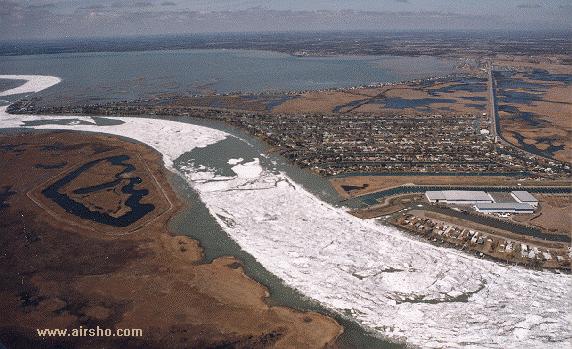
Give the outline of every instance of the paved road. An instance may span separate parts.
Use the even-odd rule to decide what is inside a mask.
[[[492,123],[491,124],[491,136],[496,138],[497,136],[498,125],[497,124],[497,113],[498,111],[496,103],[495,84],[493,77],[493,68],[491,64],[488,69],[488,79],[489,101],[489,114],[491,118]]]

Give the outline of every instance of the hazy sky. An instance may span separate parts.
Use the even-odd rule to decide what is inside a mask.
[[[0,0],[0,39],[72,37],[95,36],[118,36],[148,34],[254,31],[362,30],[454,30],[458,29],[531,30],[572,30],[572,0],[359,0],[149,0]]]

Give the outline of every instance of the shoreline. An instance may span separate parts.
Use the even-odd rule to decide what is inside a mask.
[[[140,242],[141,246],[160,246],[156,253],[173,262],[167,263],[167,268],[177,270],[181,273],[188,274],[182,279],[194,279],[195,270],[213,270],[222,277],[219,281],[211,279],[214,285],[230,280],[229,290],[236,290],[237,287],[256,291],[246,297],[223,296],[226,291],[222,289],[211,296],[233,299],[228,305],[231,313],[236,305],[245,307],[243,315],[249,317],[248,311],[256,313],[260,311],[280,314],[273,326],[283,321],[288,321],[282,325],[288,328],[285,339],[280,339],[275,343],[279,346],[286,346],[294,340],[299,340],[310,334],[312,338],[306,345],[317,348],[323,346],[315,346],[324,337],[326,348],[336,342],[343,332],[343,327],[329,316],[312,311],[303,311],[293,308],[270,304],[270,293],[267,287],[248,275],[244,269],[242,261],[233,256],[223,256],[207,262],[204,255],[204,249],[198,241],[171,229],[169,222],[189,205],[173,188],[169,176],[178,176],[166,168],[162,160],[162,154],[148,145],[130,138],[100,133],[79,131],[37,130],[32,129],[17,133],[9,132],[0,133],[0,137],[8,137],[42,139],[49,137],[58,137],[63,134],[67,142],[71,137],[72,141],[101,140],[101,139],[114,140],[106,144],[131,144],[130,148],[146,149],[144,153],[137,153],[149,161],[150,157],[154,161],[149,164],[152,169],[150,173],[157,172],[159,181],[165,185],[160,187],[173,202],[173,208],[150,226],[135,235],[129,236],[121,234],[110,234],[99,235],[106,241],[137,241],[144,239]],[[53,224],[69,229],[79,236],[90,236],[96,232],[84,226],[76,225],[70,225],[66,222]],[[322,329],[317,328],[310,332],[291,332],[291,328],[302,326],[293,323],[293,319],[300,319],[300,324],[307,323],[306,318],[313,320],[311,326],[322,326]],[[143,326],[135,319],[129,320],[131,326],[148,327],[147,323]],[[179,256],[179,252],[171,247],[190,246],[181,251],[185,254]],[[141,299],[135,298],[133,301],[136,309],[140,309],[137,304],[143,305]],[[262,309],[258,309],[252,298],[258,299],[263,305]],[[205,318],[199,318],[199,323],[204,320],[206,327],[213,319]],[[245,279],[242,286],[235,284],[239,279]],[[131,263],[148,263],[147,260],[136,260]],[[24,199],[20,199],[13,205],[22,205]],[[14,326],[22,326],[27,320],[22,320],[22,323],[15,323]],[[43,274],[36,274],[34,279],[41,278]],[[119,276],[112,274],[105,277],[115,278]],[[336,329],[335,335],[329,336],[333,329]],[[81,277],[76,279],[75,283],[81,283]],[[133,292],[140,292],[136,285]],[[128,263],[127,268],[131,268],[134,264]],[[167,325],[172,326],[179,324],[175,322]],[[160,275],[156,275],[159,280],[164,279]],[[215,307],[225,307],[224,303]],[[43,285],[36,286],[41,290]],[[247,329],[250,325],[244,326],[239,324]],[[224,273],[229,274],[223,278]],[[146,337],[151,341],[156,340]],[[77,167],[75,163],[71,167]],[[47,318],[48,324],[51,319]],[[159,231],[154,230],[156,226]],[[162,324],[160,329],[166,325]],[[151,239],[156,241],[146,241]],[[240,275],[232,276],[236,273]]]
[[[245,270],[241,260],[232,255],[219,257],[211,261],[207,261],[205,258],[204,248],[199,241],[173,230],[170,226],[170,223],[175,216],[180,215],[182,210],[188,208],[191,204],[185,203],[185,199],[182,198],[182,194],[175,191],[171,183],[174,180],[169,176],[181,178],[179,174],[168,169],[164,163],[158,160],[157,166],[161,167],[163,179],[170,184],[166,188],[172,196],[176,198],[177,205],[168,214],[165,221],[165,230],[173,237],[183,236],[188,238],[197,243],[198,248],[200,252],[200,256],[199,265],[210,265],[218,263],[222,260],[227,260],[236,261],[242,265],[239,268],[244,277],[249,281],[254,283],[264,290],[264,295],[261,295],[260,300],[270,308],[276,307],[286,309],[293,312],[298,312],[303,314],[320,316],[324,319],[334,323],[339,329],[338,334],[329,341],[324,347],[328,347],[335,343],[344,332],[344,327],[339,324],[335,319],[328,315],[312,311],[307,311],[289,307],[282,305],[273,305],[268,301],[273,299],[268,287],[251,276]],[[162,157],[161,153],[147,144],[138,141],[127,137],[115,136],[128,139],[129,141],[140,144],[157,154],[158,157]],[[70,132],[78,132],[76,131],[67,131]]]
[[[3,57],[19,57],[66,54],[87,55],[95,53],[112,54],[124,53],[129,54],[145,53],[146,52],[153,53],[185,51],[202,51],[245,52],[243,53],[257,52],[283,55],[297,59],[317,59],[350,58],[377,61],[386,58],[432,58],[449,63],[450,67],[447,72],[440,75],[435,71],[433,75],[417,74],[413,74],[411,78],[392,81],[375,81],[354,85],[326,87],[305,88],[295,89],[269,89],[256,91],[231,90],[223,92],[213,90],[212,96],[228,96],[239,95],[255,97],[264,97],[276,95],[299,95],[314,92],[329,92],[350,91],[358,89],[374,88],[378,88],[386,86],[409,84],[464,76],[470,74],[457,67],[463,58],[455,56],[439,56],[427,54],[411,55],[413,54],[394,54],[388,53],[371,55],[365,54],[341,54],[318,56],[299,56],[291,53],[274,50],[255,49],[215,48],[182,48],[180,49],[165,49],[122,51],[100,51],[49,53],[26,55],[7,55]],[[26,92],[37,92],[50,87],[60,82],[61,80],[36,90],[29,90]],[[193,93],[188,96],[197,97],[205,97],[212,94],[206,93]],[[13,79],[9,77],[18,75],[0,75],[0,79]],[[211,85],[210,81],[197,82],[201,85]],[[34,75],[22,75],[25,79],[34,77]],[[393,70],[389,69],[388,72],[395,73]],[[148,96],[140,99],[150,98]]]
[[[486,342],[492,346],[500,346],[498,330],[512,334],[515,347],[523,340],[538,345],[549,345],[536,334],[537,327],[528,326],[525,332],[516,329],[526,325],[526,317],[533,316],[543,324],[542,339],[549,333],[553,345],[566,342],[567,322],[555,302],[564,301],[561,294],[554,293],[570,282],[570,278],[500,266],[422,243],[413,241],[397,231],[369,222],[364,222],[324,203],[284,174],[265,173],[261,178],[236,178],[224,184],[228,190],[241,186],[246,180],[255,189],[267,188],[269,183],[284,183],[265,196],[266,207],[259,207],[260,198],[251,192],[241,191],[239,199],[217,190],[215,185],[207,182],[218,177],[213,173],[198,174],[191,166],[187,174],[209,208],[216,208],[216,213],[245,225],[225,228],[229,235],[267,267],[292,286],[311,297],[330,305],[339,312],[349,308],[358,310],[352,315],[362,323],[373,327],[386,324],[379,332],[393,338],[406,337],[411,344],[423,344],[430,347],[470,340],[471,329],[447,321],[449,315],[453,321],[460,316],[470,318],[493,342]],[[441,294],[465,292],[472,294],[467,303],[442,305],[437,309],[416,303],[396,306],[394,297],[416,296],[419,292],[424,297],[438,301]],[[154,125],[153,121],[121,117],[116,119],[130,124],[129,134],[145,138],[145,142],[161,150],[165,161],[172,163],[173,148],[157,142],[168,140],[149,134],[137,134],[133,127]],[[508,296],[530,301],[539,297],[544,300],[544,307],[555,307],[556,314],[546,314],[543,309],[531,308],[531,314],[521,314]],[[99,129],[120,134],[124,127],[110,128],[89,123],[86,125],[46,125],[39,128]],[[517,319],[510,320],[491,316],[495,306],[486,302],[491,296],[507,307],[504,312],[513,315],[520,314]],[[45,119],[49,116],[23,116],[7,115],[8,121],[12,121],[15,127],[21,126],[21,120]],[[263,219],[268,212],[282,212],[277,222]],[[222,141],[220,132],[209,128],[210,141]],[[161,130],[173,132],[173,121],[161,121]],[[479,279],[487,284],[486,295],[473,292],[481,287]],[[431,322],[433,339],[427,339],[427,321]],[[193,135],[206,137],[201,128],[194,127]],[[325,237],[333,239],[334,245],[322,246]],[[519,287],[522,277],[530,282],[526,288]],[[179,129],[190,128],[189,123],[177,122]],[[92,118],[64,116],[59,118],[89,120]],[[438,277],[445,269],[447,273],[446,281]],[[185,144],[191,149],[196,148],[196,142]],[[210,145],[203,138],[204,149]],[[345,256],[343,260],[337,261],[338,256]],[[362,281],[357,281],[355,274],[359,275]],[[257,222],[251,222],[252,218],[261,219]],[[242,207],[254,210],[248,213]],[[294,207],[288,203],[295,203],[300,207]],[[186,140],[181,133],[179,140]],[[283,197],[287,202],[276,200]],[[178,149],[186,145],[180,143]]]

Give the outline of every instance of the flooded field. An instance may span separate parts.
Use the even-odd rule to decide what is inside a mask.
[[[572,101],[569,97],[572,93],[572,70],[570,74],[558,73],[552,73],[543,69],[530,69],[518,71],[508,70],[495,72],[495,78],[497,85],[497,90],[499,117],[502,134],[508,141],[532,153],[568,162],[572,161],[572,148],[570,142],[572,131],[569,118],[572,114]]]
[[[331,111],[336,112],[397,113],[414,114],[418,113],[453,114],[479,114],[486,111],[486,80],[480,78],[470,77],[460,78],[445,78],[406,84],[400,84],[384,87],[367,89],[355,91],[348,91],[348,98],[353,92],[353,98],[348,102],[336,105]],[[285,103],[282,108],[286,107],[289,103]],[[296,101],[297,105],[302,102]]]

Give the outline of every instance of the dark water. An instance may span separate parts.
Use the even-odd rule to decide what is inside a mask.
[[[272,111],[273,108],[278,106],[283,103],[287,101],[296,98],[292,96],[282,96],[282,97],[271,99],[266,102],[266,108],[268,111]]]
[[[525,89],[531,91],[538,92],[542,92],[546,90],[546,85],[539,82],[528,82],[518,78],[514,77],[516,73],[509,71],[502,71],[498,70],[493,73],[498,88],[503,89]]]
[[[524,104],[529,105],[536,101],[540,101],[543,100],[543,94],[533,93],[518,91],[501,90],[499,94],[498,93],[499,98],[498,98],[500,102],[520,104]]]
[[[2,209],[10,206],[8,202],[8,199],[12,196],[16,194],[16,192],[12,190],[11,191],[11,186],[3,186],[0,190],[0,209]]]
[[[543,144],[542,143],[550,145],[546,149],[540,150],[537,146],[533,144],[529,144],[524,141],[526,137],[516,132],[511,132],[513,136],[517,141],[520,147],[531,153],[540,155],[545,156],[553,156],[555,152],[560,151],[564,149],[564,145],[557,146],[552,144],[555,140],[549,137],[544,137],[536,139],[537,143]]]
[[[19,80],[5,79],[1,79],[0,77],[0,91],[4,91],[10,89],[12,89],[22,85],[27,81],[23,80]]]
[[[124,175],[135,170],[134,166],[124,162],[130,159],[128,156],[114,156],[110,157],[91,161],[70,172],[61,179],[42,191],[43,195],[52,200],[68,212],[82,219],[88,219],[103,224],[110,225],[116,227],[126,227],[138,220],[154,209],[154,205],[140,203],[141,199],[148,194],[148,190],[144,189],[138,190],[134,188],[137,184],[141,183],[141,178],[137,177],[124,178]],[[124,170],[115,175],[115,180],[93,186],[76,189],[73,193],[78,195],[91,193],[103,190],[111,190],[122,182],[127,179],[128,183],[121,188],[122,193],[130,195],[124,204],[131,210],[119,217],[114,217],[108,214],[98,211],[93,211],[82,204],[74,200],[67,195],[59,192],[60,189],[83,174],[86,171],[102,161],[106,161],[117,166],[123,166]]]
[[[535,114],[530,112],[521,112],[518,108],[511,105],[507,105],[503,104],[498,106],[498,110],[511,114],[510,117],[519,119],[524,121],[531,126],[541,126],[543,122],[537,118],[539,117]]]
[[[572,75],[564,74],[552,74],[545,70],[539,69],[531,70],[533,71],[521,73],[525,78],[529,79],[533,82],[525,81],[520,77],[515,77],[516,72],[508,71],[495,71],[494,74],[498,88],[496,94],[499,102],[498,109],[509,114],[503,117],[508,119],[522,121],[532,128],[536,128],[544,126],[547,122],[540,117],[535,113],[522,111],[516,106],[523,105],[531,105],[543,100],[548,89],[550,83],[558,82],[562,82],[568,85],[572,82]],[[524,142],[525,137],[517,132],[511,132],[513,136],[517,141],[519,146],[528,152],[545,157],[553,158],[555,152],[565,149],[563,145],[554,145],[553,143],[556,139],[546,137],[536,142],[548,145],[547,149],[541,149],[533,144],[528,144]],[[497,115],[497,131],[500,135],[500,123]]]
[[[566,74],[552,74],[545,70],[541,69],[535,69],[531,72],[525,73],[524,76],[531,79],[536,80],[550,82],[563,82],[568,85],[572,83],[572,75]]]
[[[34,165],[35,168],[42,169],[56,169],[63,168],[66,164],[67,166],[67,162],[63,161],[62,162],[50,164],[44,163],[39,163]]]
[[[445,86],[440,88],[432,89],[428,92],[432,95],[435,95],[441,93],[449,93],[458,91],[479,92],[485,92],[487,87],[486,80],[477,78],[464,78],[462,79],[458,79],[452,80],[453,84],[449,86]]]
[[[409,99],[405,99],[397,97],[393,97],[377,101],[375,103],[383,104],[387,108],[397,109],[410,108],[415,108],[419,107],[428,106],[434,103],[454,103],[457,101],[453,99],[439,98],[429,98]]]
[[[285,54],[263,51],[231,50],[178,50],[173,51],[118,52],[110,53],[85,53],[0,57],[0,74],[38,74],[60,76],[63,80],[60,84],[36,94],[47,104],[83,104],[142,98],[163,93],[186,94],[199,94],[211,89],[223,93],[234,91],[253,92],[318,89],[369,84],[379,82],[392,82],[450,74],[454,68],[454,62],[434,57],[361,56],[313,57],[296,57]]]
[[[336,106],[333,110],[333,112],[337,113],[343,110],[343,109],[350,108],[358,107],[359,106],[372,100],[368,98],[366,99],[361,99],[352,101],[345,104],[340,105]]]
[[[486,97],[478,96],[468,96],[466,97],[462,97],[460,98],[472,101],[477,101],[486,102],[487,100],[487,98]]]
[[[428,90],[429,95],[434,96],[428,98],[406,99],[398,97],[374,99],[376,98],[356,100],[336,107],[333,111],[339,112],[347,108],[357,107],[365,103],[383,104],[384,107],[393,109],[418,108],[428,107],[432,104],[437,103],[444,103],[451,104],[457,101],[449,98],[443,98],[443,94],[459,91],[482,92],[486,92],[486,80],[475,78],[460,78],[462,79],[442,80],[437,80],[440,82],[452,82],[452,85]],[[470,96],[462,98],[473,101],[486,101],[485,97],[474,97]],[[418,85],[427,88],[432,86],[435,82],[423,82]],[[468,107],[483,108],[486,106],[479,104],[467,104]],[[451,108],[445,106],[437,109],[445,111],[451,111]]]

